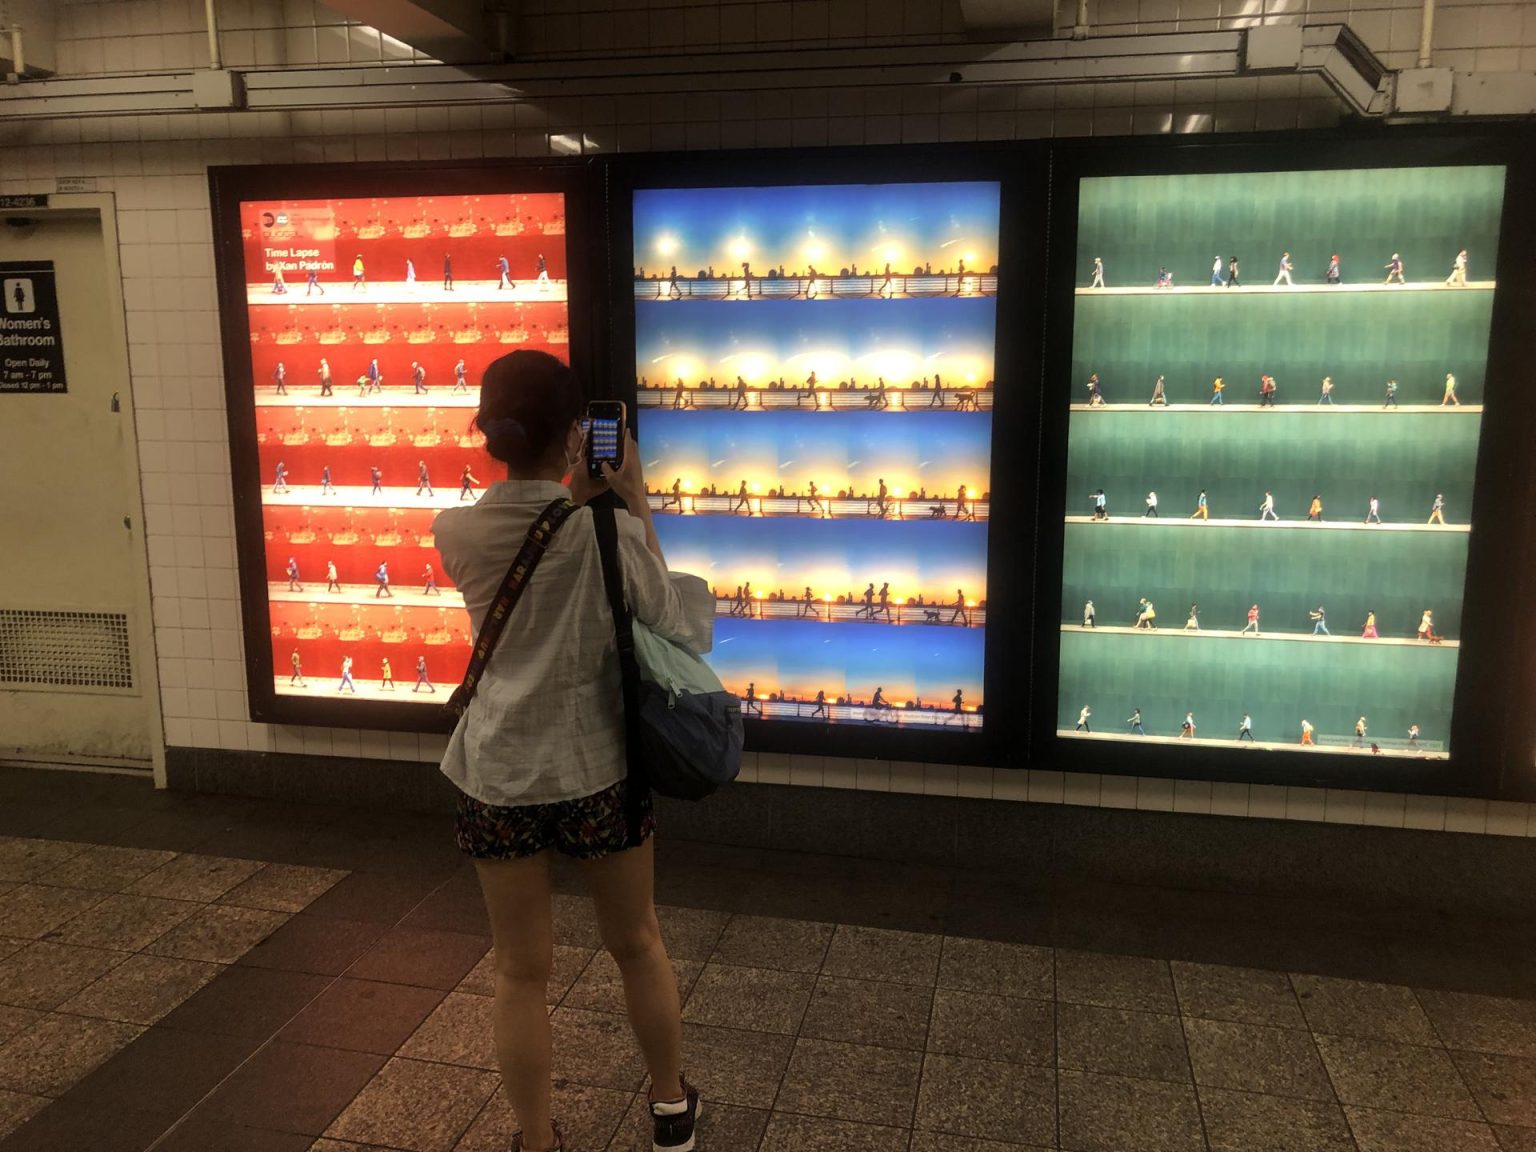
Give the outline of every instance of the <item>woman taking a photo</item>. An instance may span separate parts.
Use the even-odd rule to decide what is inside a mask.
[[[532,573],[449,744],[441,769],[459,790],[456,842],[473,859],[489,913],[495,948],[495,1044],[505,1090],[522,1128],[512,1139],[513,1152],[555,1152],[564,1148],[551,1111],[551,1030],[544,998],[552,964],[550,849],[579,860],[594,898],[602,939],[622,974],[629,1017],[649,1072],[655,1150],[693,1150],[699,1095],[682,1077],[680,998],[654,909],[653,821],[649,796],[629,797],[618,655],[591,510],[579,507],[556,532]],[[491,485],[475,505],[440,513],[432,527],[445,570],[462,593],[472,622],[478,630],[532,524],[552,501],[568,496],[579,506],[610,488],[631,511],[616,513],[625,598],[635,618],[657,634],[700,652],[708,648],[714,604],[687,602],[670,581],[647,503],[638,452],[630,439],[622,467],[598,481],[587,478],[582,452],[583,389],[573,370],[547,353],[520,350],[493,362],[484,373],[476,425],[486,435],[488,454],[507,465],[509,479]],[[638,836],[632,836],[629,803],[639,804]]]

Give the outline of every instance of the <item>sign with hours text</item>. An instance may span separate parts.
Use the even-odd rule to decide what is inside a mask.
[[[61,329],[53,263],[49,261],[0,262],[0,339],[0,393],[63,393],[67,391]]]

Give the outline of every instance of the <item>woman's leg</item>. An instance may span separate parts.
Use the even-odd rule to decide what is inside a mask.
[[[476,860],[477,871],[491,921],[496,965],[494,1032],[495,1045],[506,1094],[521,1125],[526,1150],[554,1149],[556,1143],[551,1118],[551,1032],[545,1000],[552,963],[550,869],[547,851],[534,856],[512,860]]]
[[[681,1012],[676,978],[661,937],[654,904],[654,839],[649,839],[641,846],[582,863],[594,900],[603,943],[618,965],[623,979],[629,1017],[651,1077],[653,1100],[667,1102],[683,1099],[681,1083]]]

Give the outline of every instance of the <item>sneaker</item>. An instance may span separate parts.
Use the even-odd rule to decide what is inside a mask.
[[[653,1123],[653,1152],[691,1152],[695,1147],[695,1126],[703,1110],[698,1092],[684,1077],[681,1082],[686,1094],[683,1101],[673,1104],[649,1103]],[[684,1110],[675,1112],[670,1110],[679,1107]],[[664,1113],[658,1110],[664,1108],[670,1111]]]

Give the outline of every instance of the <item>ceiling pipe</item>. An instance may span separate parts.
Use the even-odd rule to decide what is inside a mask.
[[[10,27],[10,34],[12,65],[12,71],[18,80],[25,75],[25,63],[22,26],[17,22]]]
[[[1431,61],[1433,28],[1435,11],[1435,0],[1423,0],[1422,7],[1420,44],[1417,65],[1421,69],[1430,67]]]
[[[1085,40],[1089,34],[1088,0],[1077,0],[1076,19],[1071,37],[1075,40]]]
[[[215,7],[215,0],[205,0],[206,21],[209,51],[210,68],[214,70],[221,70],[223,66],[222,62],[218,29]]]

